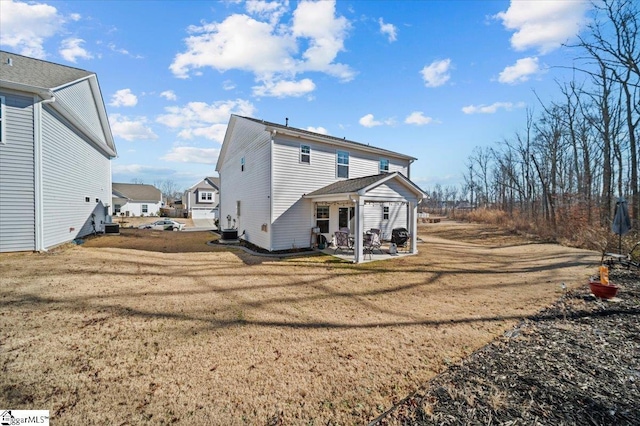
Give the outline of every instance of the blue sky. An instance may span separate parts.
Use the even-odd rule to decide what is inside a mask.
[[[97,72],[119,156],[113,162],[113,182],[173,180],[183,190],[206,176],[215,176],[215,165],[229,117],[233,112],[283,124],[288,116],[289,125],[377,146],[417,157],[410,178],[424,188],[462,184],[467,160],[475,146],[492,146],[524,126],[526,108],[540,109],[535,93],[546,102],[558,95],[557,82],[571,77],[568,68],[580,52],[562,46],[586,28],[590,4],[582,0],[532,1],[298,1],[55,1],[27,2],[0,0],[0,43],[1,49]]]

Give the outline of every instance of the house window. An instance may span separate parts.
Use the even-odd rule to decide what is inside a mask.
[[[389,208],[388,206],[384,206],[383,209],[383,215],[382,219],[385,220],[389,220]]]
[[[213,202],[213,192],[199,191],[199,202],[209,203]]]
[[[303,163],[310,164],[310,146],[308,145],[300,145],[300,162]]]
[[[6,142],[5,129],[6,125],[5,120],[5,97],[1,96],[0,97],[0,144],[5,144]]]
[[[114,214],[119,214],[121,211],[121,205],[119,204],[115,204],[113,210]]]
[[[142,213],[148,213],[148,205],[146,204],[142,204]]]
[[[389,173],[389,160],[387,159],[380,159],[379,164],[379,173]]]
[[[316,206],[316,227],[318,227],[321,233],[329,233],[329,206]]]
[[[245,168],[245,157],[242,157],[241,160],[241,171],[244,172]]]
[[[349,153],[344,151],[337,151],[337,178],[349,178]]]

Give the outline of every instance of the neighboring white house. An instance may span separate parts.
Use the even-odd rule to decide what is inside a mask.
[[[232,115],[230,119],[216,168],[220,176],[220,228],[236,227],[245,240],[270,251],[310,247],[314,244],[312,231],[315,227],[329,240],[338,228],[348,227],[355,238],[355,262],[363,261],[363,232],[371,228],[382,229],[383,238],[390,238],[392,228],[405,227],[415,236],[417,228],[417,205],[426,194],[408,178],[413,157],[355,142],[251,118]],[[413,237],[410,249],[414,254],[418,251]]]
[[[105,223],[110,221],[109,206],[111,199],[111,159],[117,155],[96,73],[2,51],[0,51],[0,252],[45,250],[51,247],[94,232],[102,232]]]
[[[113,183],[112,190],[113,215],[120,216],[158,216],[163,205],[162,194],[155,186],[146,184]]]
[[[182,202],[184,207],[187,211],[189,216],[194,219],[208,219],[215,220],[219,218],[218,203],[219,205],[219,188],[220,182],[218,177],[206,177],[185,191]]]

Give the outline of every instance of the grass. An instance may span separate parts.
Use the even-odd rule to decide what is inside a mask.
[[[128,423],[255,424],[363,424],[437,374],[558,297],[560,281],[572,286],[581,285],[600,259],[597,253],[542,244],[522,245],[512,241],[505,248],[464,242],[458,227],[471,225],[441,224],[422,227],[418,256],[358,265],[332,262],[332,257],[316,256],[281,260],[251,256],[241,251],[208,246],[209,233],[132,231],[121,236],[90,239],[82,246],[66,246],[46,254],[25,253],[0,255],[0,407],[49,409],[55,424],[112,423],[115,416]],[[460,238],[454,241],[441,238],[448,225]],[[464,235],[480,232],[469,227]]]

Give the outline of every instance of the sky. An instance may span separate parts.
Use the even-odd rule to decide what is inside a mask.
[[[0,0],[0,49],[96,72],[119,156],[111,162],[114,183],[171,181],[184,190],[207,176],[216,176],[215,167],[230,114],[249,116],[291,126],[359,142],[417,157],[411,168],[411,179],[424,189],[462,185],[469,158],[475,147],[494,146],[524,127],[527,108],[540,109],[539,98],[546,102],[558,96],[558,82],[572,78],[570,68],[581,52],[569,46],[589,23],[590,3],[580,0],[491,1],[487,0],[357,1],[134,1],[32,1]]]

